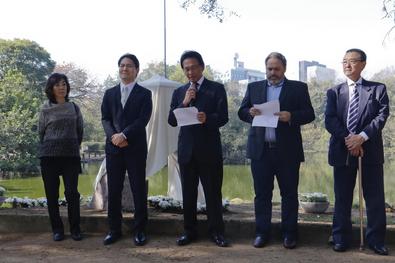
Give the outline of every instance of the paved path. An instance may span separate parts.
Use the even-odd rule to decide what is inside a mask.
[[[390,256],[379,256],[368,250],[361,252],[356,247],[345,253],[336,253],[328,246],[324,244],[313,246],[301,243],[295,250],[284,249],[280,243],[275,241],[263,248],[257,249],[251,246],[251,239],[239,239],[231,240],[232,244],[231,248],[219,248],[206,239],[202,239],[197,242],[185,247],[175,246],[175,236],[151,236],[147,245],[143,247],[136,247],[129,236],[108,247],[102,246],[103,233],[87,235],[84,240],[77,242],[68,237],[63,242],[53,242],[49,233],[39,233],[37,234],[0,234],[0,263],[19,262],[54,262],[59,263],[112,262],[116,263],[129,262],[196,262],[200,263],[211,262],[219,263],[230,262],[234,263],[251,262],[273,262],[277,263],[306,262],[332,263],[351,262],[367,263],[378,262],[395,262],[395,245],[390,245]]]

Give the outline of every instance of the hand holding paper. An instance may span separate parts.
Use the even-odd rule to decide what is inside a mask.
[[[201,123],[198,119],[197,114],[198,116],[198,109],[195,107],[187,107],[185,108],[178,108],[173,111],[175,115],[177,122],[177,126],[184,126],[196,124],[201,124]]]
[[[254,108],[258,109],[261,113],[261,114],[254,117],[253,119],[252,126],[263,127],[269,127],[276,128],[278,124],[278,122],[279,116],[274,115],[274,113],[276,113],[280,111],[280,107],[279,100],[274,100],[261,104],[254,104]]]

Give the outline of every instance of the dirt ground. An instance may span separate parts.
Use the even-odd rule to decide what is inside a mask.
[[[257,249],[251,246],[252,240],[243,239],[231,240],[232,246],[228,248],[221,248],[217,247],[207,239],[201,239],[191,245],[183,247],[176,246],[175,241],[176,237],[162,236],[152,236],[145,247],[136,247],[133,243],[131,237],[124,236],[119,242],[106,247],[102,245],[103,233],[95,234],[86,234],[84,240],[79,242],[73,241],[68,235],[63,242],[53,242],[49,233],[41,233],[37,234],[0,234],[0,263],[17,262],[54,262],[58,263],[97,262],[112,262],[116,263],[129,262],[213,262],[217,263],[234,262],[288,262],[318,262],[322,263],[329,262],[395,262],[395,246],[390,246],[390,256],[378,256],[368,249],[361,252],[356,247],[344,253],[333,252],[331,248],[324,244],[314,247],[301,244],[294,250],[285,250],[279,242],[271,242],[264,248]]]

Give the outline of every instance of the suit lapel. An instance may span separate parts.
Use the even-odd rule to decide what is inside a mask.
[[[279,94],[280,109],[281,111],[281,106],[284,105],[286,97],[289,92],[289,83],[287,79],[285,77],[283,85],[281,89],[280,96]]]
[[[347,83],[343,83],[339,91],[339,95],[338,112],[342,115],[343,119],[343,123],[347,126],[348,109],[349,105],[349,89]]]
[[[268,82],[266,79],[263,84],[263,88],[261,89],[261,93],[260,95],[263,99],[263,103],[266,103],[267,101],[267,92]]]
[[[360,89],[358,90],[360,95],[359,96],[359,100],[358,119],[358,123],[360,120],[362,115],[366,108],[368,99],[369,99],[371,92],[371,87],[366,85],[366,81],[363,79],[362,81],[362,85],[360,85]]]
[[[125,103],[124,109],[126,109],[134,98],[135,98],[136,94],[138,93],[140,89],[139,88],[140,86],[136,83],[128,97],[127,101]]]

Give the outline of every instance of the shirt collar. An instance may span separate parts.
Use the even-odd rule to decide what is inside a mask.
[[[128,90],[132,90],[136,83],[136,81],[131,82],[133,83],[125,84],[121,82],[120,85],[121,90],[122,88],[126,88]]]
[[[352,86],[356,85],[354,84],[359,85],[363,84],[362,83],[362,77],[361,77],[355,82],[352,80],[348,78],[347,79],[347,83],[349,87]]]
[[[201,87],[202,83],[204,80],[204,76],[202,76],[197,82],[198,86],[197,89],[199,89]],[[189,83],[192,84],[192,82]]]
[[[268,82],[268,87],[274,87],[272,88],[282,87],[284,83],[284,79],[282,79],[278,84],[274,84],[270,83],[269,79]]]

